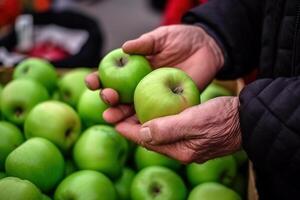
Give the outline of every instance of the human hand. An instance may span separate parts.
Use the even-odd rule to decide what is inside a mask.
[[[127,138],[151,150],[161,153],[185,163],[196,162],[204,162],[210,159],[233,153],[241,148],[241,138],[238,109],[239,103],[238,97],[218,97],[197,106],[191,107],[176,115],[163,117],[151,120],[142,125],[138,121],[134,115],[116,124],[116,129]]]
[[[189,25],[173,25],[171,26],[163,26],[143,35],[137,39],[125,42],[122,47],[124,51],[129,54],[140,54],[146,56],[150,62],[153,68],[168,67],[175,67],[183,70],[194,80],[200,90],[202,90],[215,77],[216,73],[220,70],[224,63],[223,55],[219,47],[216,43],[213,38],[208,35],[201,27]]]
[[[147,56],[153,67],[156,68],[164,66],[170,66],[179,68],[186,72],[196,83],[199,89],[201,90],[211,81],[222,66],[224,61],[222,53],[220,49],[212,38],[200,27],[188,25],[174,25],[172,26],[163,26],[143,35],[137,39],[126,42],[122,47],[124,51],[130,54],[141,54]],[[100,91],[101,92],[102,99],[114,107],[109,109],[104,113],[104,117],[108,122],[115,123],[135,113],[132,105],[119,105],[115,106],[118,102],[118,95],[116,91],[107,88]],[[87,86],[93,90],[100,88],[100,82],[97,71],[94,73],[89,75],[86,79]]]

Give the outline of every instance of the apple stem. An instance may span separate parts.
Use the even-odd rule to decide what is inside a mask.
[[[128,62],[126,58],[122,57],[121,58],[117,60],[117,66],[120,67],[121,67],[125,66],[127,62]]]
[[[181,86],[177,86],[177,87],[171,89],[173,93],[178,94],[182,94],[183,92],[183,88]]]

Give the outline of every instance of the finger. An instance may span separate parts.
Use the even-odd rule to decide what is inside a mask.
[[[114,105],[118,104],[119,100],[119,96],[117,92],[117,91],[114,90],[110,88],[106,88],[100,91],[100,96],[103,101],[108,104],[112,106],[116,106]]]
[[[136,116],[132,116],[121,122],[116,125],[116,130],[122,134],[123,136],[132,141],[138,144],[141,144],[142,141],[140,139],[138,135],[139,135],[139,130],[140,132],[141,125],[137,119]]]
[[[188,138],[190,133],[191,127],[193,122],[192,117],[189,112],[182,112],[182,113],[175,115],[158,118],[147,122],[143,125],[140,131],[140,136],[142,141],[149,144],[153,145],[157,145],[173,143]]]
[[[138,38],[133,40],[130,40],[126,42],[122,45],[122,48],[125,53],[132,54],[136,54],[149,55],[154,54],[155,50],[155,39],[150,32],[149,34],[145,34]]]
[[[184,144],[184,142],[178,142],[180,143],[176,143],[164,145],[157,145],[159,146],[153,145],[149,145],[145,144],[145,147],[150,150],[154,151],[167,156],[171,158],[179,161],[184,164],[186,164],[190,163],[194,161],[193,150],[189,148],[187,148]]]
[[[92,90],[96,90],[100,88],[100,82],[98,72],[94,72],[86,76],[85,81],[87,87]]]
[[[134,109],[132,105],[119,105],[115,107],[111,107],[104,111],[103,116],[104,119],[109,123],[116,123],[134,114]]]

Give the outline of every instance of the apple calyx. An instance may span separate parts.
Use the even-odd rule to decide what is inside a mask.
[[[21,107],[16,107],[14,110],[15,115],[18,117],[22,116],[23,112],[24,114],[24,109]]]
[[[151,196],[154,198],[160,194],[161,192],[161,188],[160,184],[159,184],[155,182],[153,183],[152,183],[149,189],[150,191]]]
[[[128,59],[124,57],[122,57],[116,61],[116,65],[119,67],[123,67],[128,63]]]
[[[22,73],[25,74],[29,71],[29,67],[25,66],[27,67],[25,67],[22,69]]]
[[[63,99],[65,100],[69,100],[71,97],[71,93],[68,91],[64,91],[63,94]]]
[[[72,128],[68,128],[65,132],[64,136],[65,134],[65,138],[68,138],[72,133]]]

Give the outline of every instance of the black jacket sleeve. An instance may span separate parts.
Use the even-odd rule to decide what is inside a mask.
[[[221,45],[225,54],[225,65],[218,75],[218,78],[227,79],[236,78],[247,73],[253,68],[258,66],[259,61],[261,32],[263,9],[263,0],[211,0],[205,4],[197,7],[189,11],[182,19],[184,23],[191,24],[203,24],[208,33],[215,32],[212,35]]]
[[[243,146],[249,157],[253,162],[257,171],[261,173],[263,177],[269,177],[268,185],[272,184],[279,184],[277,178],[277,183],[271,181],[276,176],[280,176],[279,182],[292,185],[291,187],[300,187],[299,178],[300,180],[300,172],[299,168],[300,164],[300,77],[295,77],[291,78],[263,79],[254,82],[247,86],[240,94],[240,121],[241,125]]]

